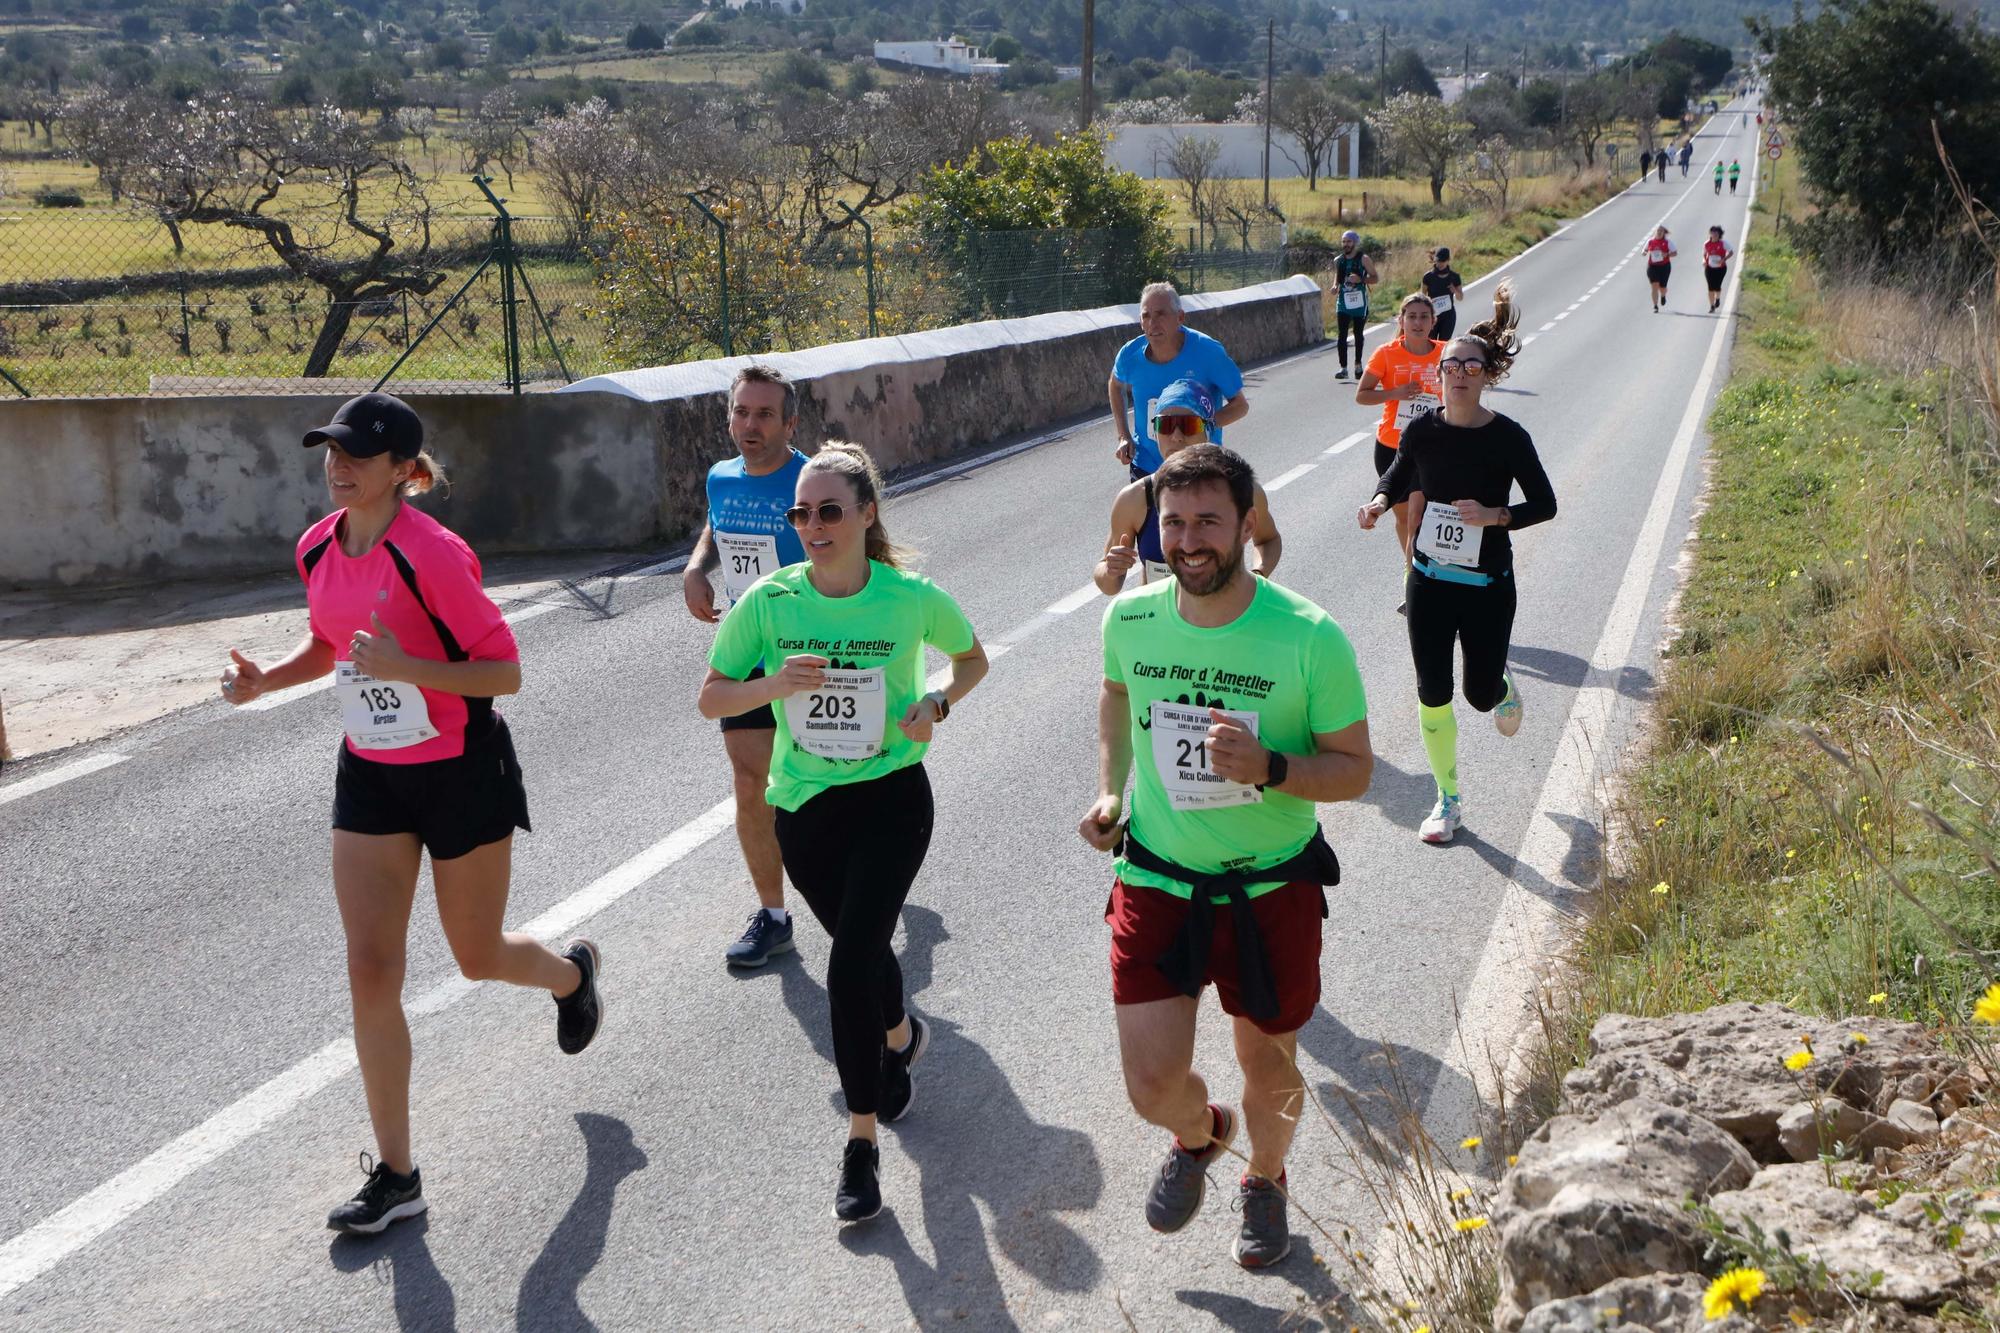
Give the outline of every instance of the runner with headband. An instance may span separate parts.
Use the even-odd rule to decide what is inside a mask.
[[[1395,462],[1357,516],[1363,530],[1372,529],[1395,495],[1406,494],[1418,521],[1407,584],[1409,638],[1417,677],[1421,731],[1439,798],[1418,832],[1425,843],[1447,843],[1462,824],[1463,810],[1456,755],[1457,726],[1453,705],[1453,645],[1463,654],[1463,695],[1476,711],[1493,713],[1500,734],[1514,736],[1523,720],[1523,704],[1506,667],[1516,603],[1510,532],[1554,518],[1557,500],[1529,436],[1516,422],[1481,405],[1483,390],[1506,376],[1519,350],[1511,283],[1502,283],[1495,294],[1493,315],[1450,343],[1440,364],[1445,386],[1444,409],[1417,420],[1405,434]],[[1517,484],[1524,498],[1518,505],[1509,502]]]
[[[712,466],[705,480],[709,515],[684,571],[684,598],[694,618],[713,625],[762,575],[806,559],[799,538],[782,517],[793,502],[797,479],[808,460],[790,444],[797,425],[797,389],[780,372],[753,363],[737,371],[729,396],[729,434],[739,453]],[[764,797],[771,763],[776,723],[769,707],[721,720],[721,732],[732,775],[737,837],[759,904],[741,935],[724,953],[730,966],[757,967],[794,948],[793,927],[784,899],[784,872],[771,807]],[[720,572],[723,600],[718,609],[711,572]]]
[[[1144,584],[1172,578],[1161,547],[1154,479],[1150,474],[1126,486],[1115,499],[1111,516],[1111,530],[1103,556],[1093,572],[1093,582],[1106,596],[1117,595],[1134,564],[1140,566]],[[1183,448],[1207,441],[1214,416],[1213,401],[1201,384],[1182,379],[1169,386],[1159,397],[1155,430],[1165,456],[1171,458]],[[1255,492],[1252,546],[1256,555],[1252,573],[1268,578],[1275,571],[1283,544],[1270,512],[1267,498],[1259,485]]]
[[[302,443],[326,448],[323,471],[336,511],[309,528],[297,545],[296,566],[306,589],[309,631],[284,659],[262,667],[235,650],[221,678],[221,696],[234,706],[333,673],[346,735],[335,770],[331,872],[345,936],[356,1050],[378,1156],[361,1155],[366,1184],[327,1218],[335,1231],[371,1235],[428,1207],[412,1155],[409,1107],[411,1040],[402,1002],[409,920],[425,850],[429,851],[442,930],[463,976],[548,991],[556,999],[558,1047],[572,1055],[588,1047],[602,1023],[599,950],[580,938],[559,955],[531,936],[504,931],[514,830],[530,828],[521,770],[508,729],[492,701],[519,691],[521,672],[514,633],[481,586],[481,563],[461,539],[404,500],[444,486],[444,473],[424,447],[421,419],[401,398],[373,392],[350,400]]]
[[[1397,324],[1400,336],[1376,350],[1354,396],[1358,405],[1383,407],[1376,433],[1374,464],[1378,476],[1388,473],[1403,432],[1419,415],[1436,410],[1441,400],[1437,366],[1444,344],[1432,338],[1435,319],[1432,300],[1420,292],[1407,295],[1398,311]],[[1394,521],[1400,544],[1407,548],[1409,515],[1400,495],[1394,495]],[[1398,612],[1406,611],[1406,603],[1399,605]]]
[[[1175,577],[1113,598],[1102,622],[1104,677],[1099,698],[1099,794],[1078,824],[1086,843],[1118,855],[1109,903],[1112,989],[1127,1096],[1140,1116],[1175,1135],[1144,1206],[1148,1223],[1162,1233],[1182,1229],[1201,1207],[1207,1170],[1237,1135],[1238,1111],[1216,1100],[1193,1064],[1200,993],[1212,981],[1232,1022],[1250,1150],[1238,1194],[1237,1262],[1252,1269],[1276,1264],[1289,1252],[1285,1160],[1304,1105],[1305,1088],[1296,1064],[1296,1034],[1319,1005],[1325,886],[1339,882],[1338,861],[1318,829],[1316,804],[1356,799],[1367,790],[1372,768],[1364,692],[1350,643],[1331,616],[1301,595],[1250,574],[1241,554],[1252,533],[1254,474],[1243,458],[1219,446],[1200,443],[1170,457],[1155,476],[1163,544]],[[1129,821],[1124,792],[1136,758]]]
[[[837,1071],[851,1120],[835,1193],[834,1216],[845,1223],[866,1220],[880,1211],[878,1120],[898,1121],[913,1105],[912,1068],[926,1050],[929,1026],[907,1010],[892,937],[929,845],[933,821],[932,791],[922,761],[936,727],[985,675],[989,660],[953,598],[906,567],[910,556],[890,541],[880,515],[881,475],[860,445],[831,440],[806,464],[786,518],[802,538],[808,561],[783,568],[756,582],[723,620],[699,696],[700,712],[715,719],[775,705],[776,741],[768,795],[786,871],[831,940],[826,982]],[[925,645],[951,657],[946,687],[925,693]],[[758,663],[782,664],[768,676],[754,675]]]

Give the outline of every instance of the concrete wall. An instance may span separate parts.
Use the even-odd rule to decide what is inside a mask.
[[[1114,165],[1149,179],[1172,179],[1174,174],[1167,164],[1167,156],[1177,139],[1199,137],[1215,141],[1221,150],[1213,173],[1220,178],[1254,179],[1262,176],[1263,132],[1261,124],[1123,124],[1112,129],[1105,156]],[[1303,147],[1292,135],[1273,128],[1270,171],[1273,178],[1305,178],[1307,162]],[[1320,179],[1359,176],[1359,128],[1357,124],[1327,149]]]
[[[37,399],[0,402],[0,586],[74,585],[270,571],[288,564],[298,534],[327,510],[318,453],[300,448],[303,431],[328,419],[342,399],[291,395],[128,399]],[[600,376],[547,395],[410,394],[454,483],[451,496],[425,506],[484,553],[642,546],[683,540],[703,522],[705,470],[732,449],[724,430],[728,384],[745,357]],[[761,357],[802,384],[800,443],[841,436],[867,443],[887,470],[923,462],[1104,410],[1106,374],[1116,348],[1136,334],[1136,304],[971,325]],[[1186,300],[1189,324],[1221,339],[1241,363],[1257,361],[1323,339],[1319,288],[1303,277]]]

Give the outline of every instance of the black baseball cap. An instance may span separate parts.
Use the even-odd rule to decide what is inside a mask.
[[[330,441],[352,456],[369,458],[388,451],[400,460],[414,459],[423,448],[423,429],[417,413],[405,402],[394,395],[371,392],[350,399],[339,408],[331,423],[308,432],[302,439],[303,447],[313,447]]]
[[[1434,259],[1440,261],[1444,261],[1448,262],[1451,258],[1451,253],[1449,247],[1438,247],[1434,252]]]

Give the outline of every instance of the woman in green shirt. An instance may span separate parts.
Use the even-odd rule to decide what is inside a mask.
[[[751,586],[721,624],[698,701],[703,716],[716,720],[775,704],[776,731],[769,788],[785,870],[831,938],[827,982],[837,1068],[851,1119],[833,1211],[841,1221],[861,1221],[879,1212],[877,1121],[901,1119],[914,1098],[910,1068],[924,1052],[928,1025],[906,1011],[892,940],[900,912],[925,856],[932,829],[932,794],[921,760],[937,723],[984,677],[989,663],[969,622],[950,595],[904,567],[909,556],[890,541],[880,517],[881,474],[860,446],[831,440],[804,467],[787,520],[800,534],[808,560],[776,571]],[[925,645],[951,657],[946,687],[925,693]],[[760,662],[783,666],[752,679]]]

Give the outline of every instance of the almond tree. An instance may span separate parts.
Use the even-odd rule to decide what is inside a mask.
[[[1470,130],[1452,109],[1437,98],[1414,93],[1404,93],[1392,98],[1368,119],[1385,141],[1391,156],[1405,168],[1428,179],[1434,204],[1441,204],[1443,187],[1459,154],[1466,148]]]

